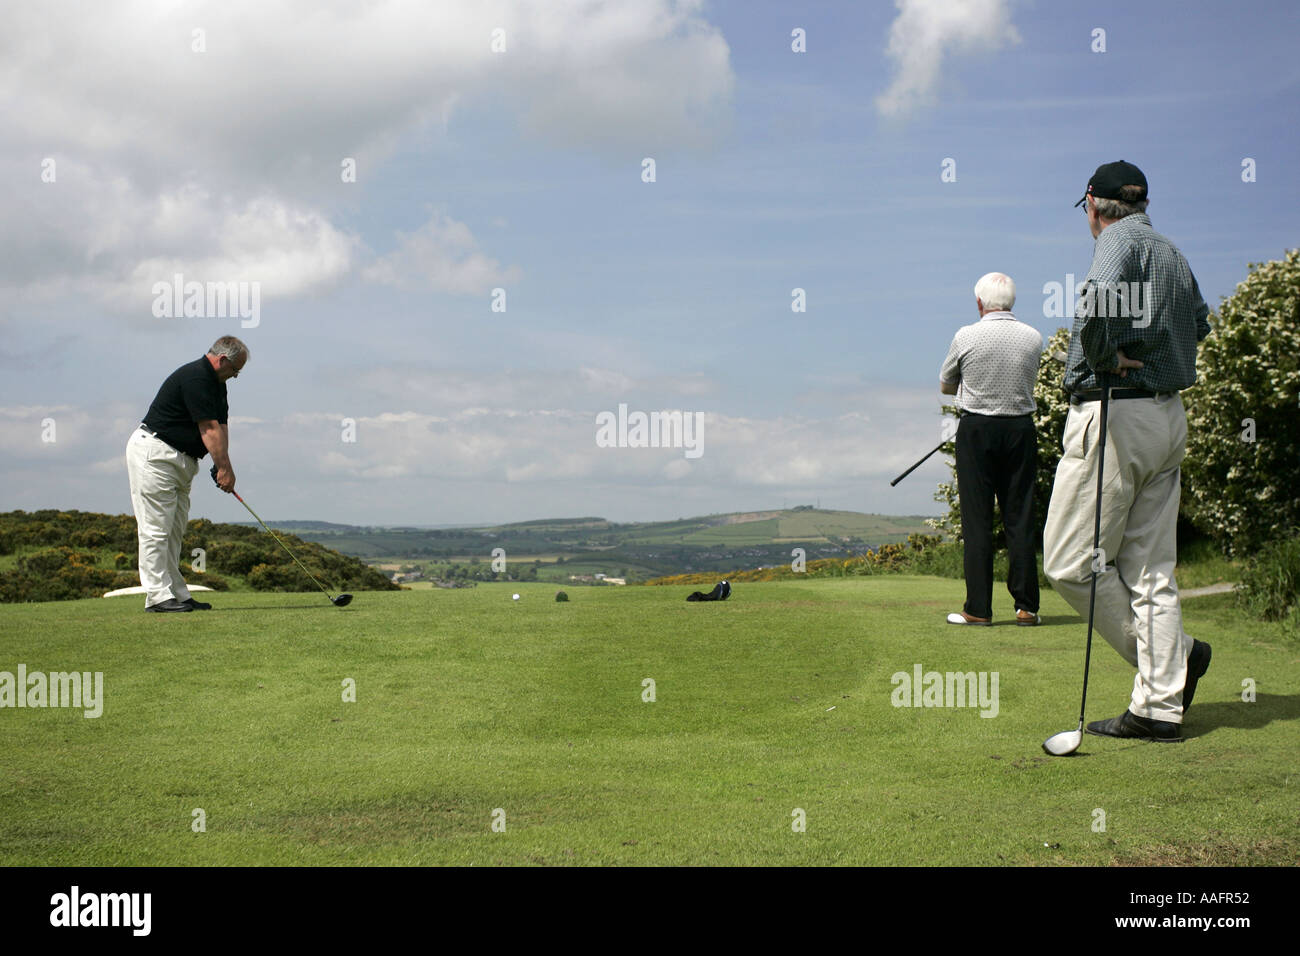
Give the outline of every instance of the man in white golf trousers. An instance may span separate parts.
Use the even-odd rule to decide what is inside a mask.
[[[1165,741],[1181,740],[1181,725],[1211,658],[1211,647],[1184,632],[1176,580],[1176,526],[1187,425],[1179,392],[1195,383],[1197,345],[1210,331],[1207,308],[1186,259],[1168,239],[1155,232],[1146,214],[1148,182],[1139,168],[1123,160],[1098,167],[1082,200],[1095,243],[1093,261],[1078,304],[1067,357],[1064,385],[1071,402],[1044,535],[1044,570],[1056,591],[1083,616],[1088,613],[1092,573],[1096,568],[1095,628],[1136,671],[1128,708],[1116,717],[1088,723],[1087,732],[1103,736]],[[1106,372],[1109,406],[1102,493],[1099,554],[1094,555],[1101,374]]]
[[[179,569],[181,545],[188,522],[191,484],[202,458],[211,453],[217,469],[216,483],[223,491],[232,492],[236,481],[228,453],[228,410],[226,382],[238,376],[249,358],[248,348],[237,337],[220,337],[202,358],[179,367],[164,381],[140,426],[131,434],[125,452],[132,499],[138,530],[140,584],[146,589],[146,612],[185,612],[211,609],[211,605],[193,599]]]

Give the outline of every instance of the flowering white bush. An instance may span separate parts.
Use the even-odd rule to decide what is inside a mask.
[[[1251,273],[1209,318],[1213,331],[1198,347],[1198,384],[1183,394],[1188,416],[1187,454],[1183,464],[1182,512],[1233,556],[1252,555],[1271,541],[1295,535],[1300,525],[1300,250],[1291,250],[1280,260],[1251,265]]]

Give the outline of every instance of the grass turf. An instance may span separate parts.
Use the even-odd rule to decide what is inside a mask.
[[[1149,744],[1088,737],[1076,758],[1047,758],[1040,741],[1076,724],[1086,625],[1052,591],[1043,592],[1043,627],[1011,625],[1004,591],[994,594],[1002,623],[988,630],[944,625],[964,595],[962,581],[882,576],[739,586],[726,604],[686,604],[687,588],[571,588],[569,603],[553,602],[554,585],[482,585],[474,589],[359,594],[349,609],[334,609],[321,594],[214,594],[215,611],[147,616],[134,598],[0,607],[0,671],[103,671],[106,703],[98,720],[65,709],[0,709],[0,863],[80,865],[389,864],[1292,864],[1300,854],[1295,739],[1300,651],[1274,626],[1244,619],[1228,595],[1186,600],[1185,628],[1215,648],[1179,745]],[[891,674],[923,670],[999,672],[998,716],[984,719],[977,708],[895,708]],[[1095,637],[1088,719],[1113,716],[1127,705],[1133,674],[1104,641]],[[1255,703],[1241,700],[1246,678],[1259,683]],[[206,832],[192,832],[194,809],[206,813]],[[356,681],[356,703],[341,700],[347,678]],[[643,702],[645,678],[655,681],[655,702]],[[805,812],[806,832],[792,830],[796,808]],[[491,829],[497,809],[504,811],[504,833]]]

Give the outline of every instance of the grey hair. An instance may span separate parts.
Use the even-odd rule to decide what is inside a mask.
[[[974,293],[988,311],[1009,311],[1014,305],[1016,298],[1015,282],[1007,275],[992,271],[980,278],[974,288]]]
[[[1129,202],[1122,199],[1108,199],[1093,197],[1097,213],[1102,218],[1114,221],[1136,214],[1145,213],[1149,203],[1149,199],[1136,197],[1145,194],[1145,188],[1140,186],[1126,186],[1120,188],[1121,196],[1126,195],[1130,197]]]
[[[215,341],[208,351],[212,355],[228,357],[231,362],[237,362],[242,355],[246,362],[250,354],[246,345],[238,337],[228,335],[221,337]]]

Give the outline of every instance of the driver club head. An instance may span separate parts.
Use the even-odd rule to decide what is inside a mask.
[[[1042,747],[1047,754],[1057,756],[1064,756],[1072,754],[1078,749],[1082,741],[1082,730],[1075,730],[1058,733],[1050,737],[1043,743]]]
[[[330,599],[335,606],[341,607],[345,607],[352,601],[353,597],[350,593],[344,593]],[[1077,743],[1074,745],[1077,747]]]

